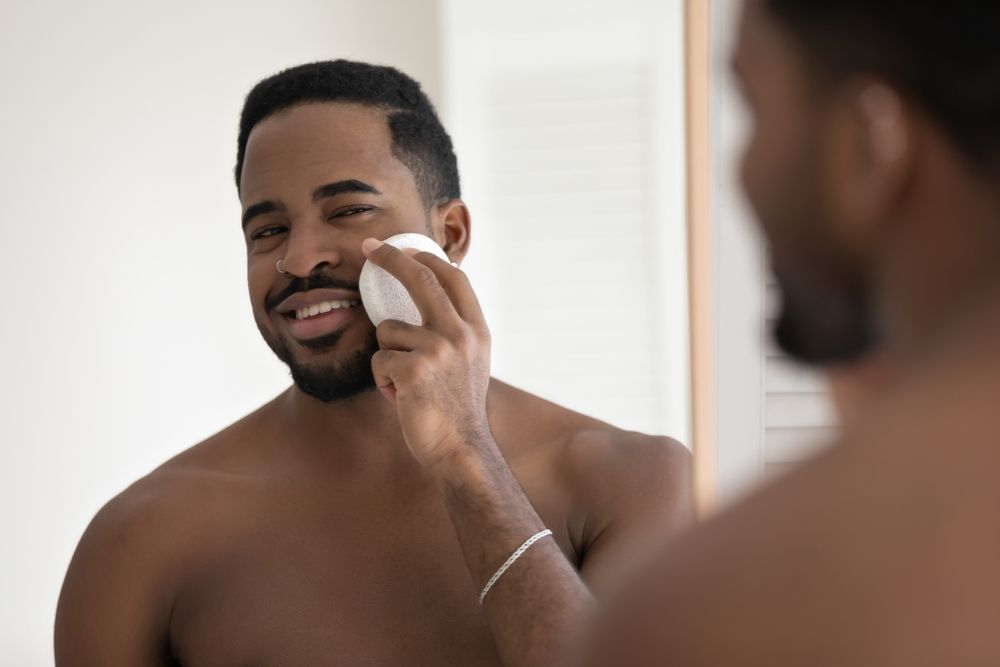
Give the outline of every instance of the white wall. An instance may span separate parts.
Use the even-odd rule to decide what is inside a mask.
[[[67,563],[84,526],[103,502],[154,466],[260,405],[287,385],[286,372],[258,337],[246,297],[244,252],[232,176],[238,115],[243,96],[257,79],[299,62],[343,56],[397,65],[424,83],[434,99],[440,96],[436,0],[286,0],[278,2],[176,0],[172,2],[8,0],[0,5],[0,228],[2,232],[0,272],[5,314],[0,332],[0,609],[0,665],[27,667],[51,664],[51,627],[56,599]]]
[[[465,192],[474,218],[472,261],[468,268],[490,321],[494,343],[493,366],[496,376],[540,395],[625,428],[670,435],[688,443],[690,421],[686,230],[683,14],[683,0],[507,0],[444,0],[445,106],[462,167]]]

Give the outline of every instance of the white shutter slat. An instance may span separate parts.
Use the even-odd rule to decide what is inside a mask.
[[[791,393],[812,394],[828,394],[828,385],[823,378],[813,371],[791,362],[782,357],[774,357],[767,360],[765,372],[766,382],[766,390],[769,394],[787,394]]]
[[[823,447],[831,443],[836,436],[837,429],[830,427],[808,427],[772,427],[765,430],[765,457],[767,464],[797,461],[808,457]]]
[[[630,414],[632,424],[655,423],[661,408],[657,403],[659,382],[653,355],[657,346],[651,308],[656,297],[650,282],[649,224],[650,171],[650,84],[643,63],[623,63],[615,66],[538,68],[530,72],[500,72],[489,81],[488,135],[490,142],[489,197],[506,232],[496,236],[495,250],[502,263],[509,257],[510,269],[495,317],[497,338],[521,352],[507,364],[523,386],[546,396],[549,387],[561,387],[562,399],[573,407],[588,412]],[[572,394],[566,392],[567,378],[580,377]],[[599,385],[584,380],[601,377]],[[609,354],[595,355],[594,350],[607,350]]]
[[[778,394],[768,393],[765,406],[765,428],[797,428],[818,427],[829,428],[836,426],[836,419],[828,397],[822,394],[810,394],[800,393]]]

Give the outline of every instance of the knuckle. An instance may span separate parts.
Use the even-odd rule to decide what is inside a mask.
[[[467,348],[472,342],[472,336],[466,327],[458,327],[453,335],[454,344],[461,349]]]
[[[398,320],[390,319],[385,319],[376,326],[376,334],[380,339],[384,336],[388,335],[400,329]]]
[[[430,352],[433,357],[438,360],[445,358],[448,352],[449,346],[445,340],[438,338],[433,341],[430,345]]]
[[[411,363],[407,364],[405,368],[401,370],[402,375],[407,379],[411,381],[427,376],[430,369],[430,365],[427,360],[421,357],[417,357]]]
[[[425,266],[417,271],[416,278],[423,284],[428,285],[435,284],[437,281],[436,274],[429,268]]]
[[[434,297],[438,304],[443,307],[449,307],[453,305],[451,300],[447,293],[443,289],[436,292]]]

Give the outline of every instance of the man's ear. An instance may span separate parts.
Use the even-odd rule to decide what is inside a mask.
[[[846,88],[830,139],[838,145],[831,146],[832,161],[829,184],[834,190],[830,203],[835,203],[835,214],[852,245],[871,246],[873,238],[881,235],[883,225],[892,221],[912,173],[916,142],[914,119],[902,95],[891,86],[876,80],[854,82]]]
[[[434,238],[441,246],[451,261],[460,264],[468,252],[471,235],[471,222],[468,208],[461,199],[451,199],[443,203],[435,205],[432,211]]]

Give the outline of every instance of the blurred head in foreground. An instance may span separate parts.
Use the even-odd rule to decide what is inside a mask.
[[[783,349],[803,361],[822,364],[852,361],[880,341],[914,346],[948,319],[947,315],[994,281],[1000,261],[1000,178],[1000,4],[961,0],[945,4],[920,0],[748,0],[733,63],[754,122],[741,169],[744,186],[769,242],[773,270],[783,291],[783,308],[774,334]]]
[[[877,348],[894,365],[892,385],[865,406],[864,417],[844,427],[838,443],[726,509],[666,548],[605,612],[605,638],[588,651],[585,665],[840,665],[863,666],[1000,664],[1000,646],[996,626],[1000,581],[997,577],[1000,431],[1000,201],[1000,4],[959,0],[947,3],[912,0],[747,0],[733,62],[754,119],[743,165],[744,186],[769,243],[772,264],[786,297],[776,336],[785,350],[810,363],[848,362]]]

